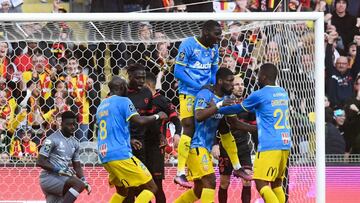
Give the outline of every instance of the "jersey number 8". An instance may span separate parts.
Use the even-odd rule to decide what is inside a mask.
[[[107,135],[106,125],[106,121],[105,120],[101,120],[99,126],[100,133],[99,136],[101,140],[102,140],[106,139]]]

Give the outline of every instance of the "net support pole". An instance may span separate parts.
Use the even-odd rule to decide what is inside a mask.
[[[326,195],[326,185],[325,174],[326,170],[325,165],[325,101],[325,80],[324,76],[325,66],[324,59],[325,61],[324,40],[324,16],[320,15],[315,21],[315,101],[316,123],[316,203],[325,203]]]

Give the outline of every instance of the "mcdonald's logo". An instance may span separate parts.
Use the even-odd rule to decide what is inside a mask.
[[[276,176],[278,172],[277,168],[269,167],[269,168],[266,175],[266,176],[270,177],[268,176],[272,177]]]

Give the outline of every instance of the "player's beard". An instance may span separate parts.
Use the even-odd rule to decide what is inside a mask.
[[[227,95],[227,96],[232,94],[233,89],[232,88],[228,90],[223,87],[221,87],[222,92],[226,95]]]

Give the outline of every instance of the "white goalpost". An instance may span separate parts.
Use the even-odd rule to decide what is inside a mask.
[[[325,96],[324,61],[325,56],[324,43],[324,14],[316,12],[290,12],[288,13],[68,13],[0,14],[0,42],[6,42],[9,46],[8,60],[16,65],[15,72],[19,72],[21,65],[16,64],[16,58],[28,49],[20,46],[18,42],[35,42],[44,44],[41,49],[51,70],[65,66],[67,55],[77,57],[85,74],[94,79],[94,84],[98,84],[98,98],[89,98],[89,108],[96,108],[96,101],[106,96],[106,83],[113,74],[122,74],[122,68],[131,62],[142,62],[158,76],[158,87],[162,88],[165,96],[171,101],[176,103],[176,86],[171,72],[178,46],[183,39],[200,33],[201,23],[208,20],[217,20],[224,28],[223,33],[224,37],[219,47],[224,49],[220,61],[226,68],[233,65],[224,58],[228,57],[236,64],[232,67],[243,76],[245,83],[245,97],[256,88],[256,71],[260,64],[266,62],[276,63],[280,72],[279,84],[289,91],[292,109],[290,120],[292,125],[293,145],[288,171],[287,194],[292,201],[314,202],[325,203],[326,190],[325,175],[325,117],[324,100]],[[33,161],[30,167],[20,159],[7,162],[0,162],[4,169],[0,171],[4,183],[10,182],[9,188],[15,188],[15,180],[7,181],[5,179],[21,178],[13,175],[10,169],[27,170],[26,175],[38,177]],[[87,174],[98,181],[107,177],[103,169],[90,162],[87,165]],[[174,150],[169,146],[168,164],[172,164]],[[93,195],[104,195],[109,189],[100,189]],[[171,184],[172,175],[166,175],[165,184]],[[173,190],[174,186],[168,186],[173,196],[179,194]],[[170,167],[164,170],[170,174],[175,171]],[[241,47],[243,51],[235,51],[234,47]],[[46,101],[44,105],[48,107],[46,111],[52,108]],[[0,196],[0,200],[7,200],[5,195]],[[39,198],[39,196],[29,194],[29,197]],[[109,187],[104,180],[102,187]],[[9,200],[20,200],[12,196]],[[149,33],[139,34],[146,29]],[[100,66],[102,69],[99,73],[92,69],[100,70]],[[92,117],[90,109],[90,127]],[[10,147],[11,141],[6,144]],[[8,84],[12,83],[10,78]]]

